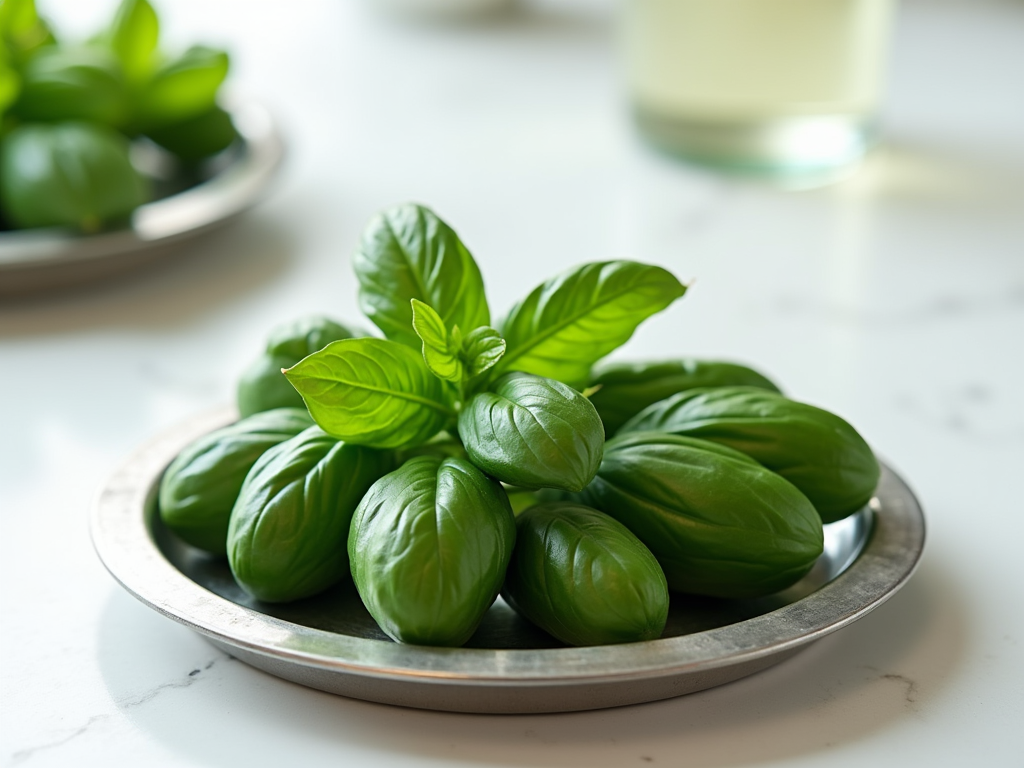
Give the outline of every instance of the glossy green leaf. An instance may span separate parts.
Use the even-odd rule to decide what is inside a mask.
[[[659,560],[672,590],[717,597],[738,598],[769,594],[795,583],[811,568],[823,549],[822,523],[808,499],[788,481],[738,451],[708,441],[653,432],[640,432],[619,436],[607,442],[598,475],[578,499],[616,518],[634,533]]]
[[[282,408],[254,415],[203,436],[188,446],[175,458],[162,477],[159,492],[159,512],[163,523],[185,541],[212,554],[226,556],[226,542],[230,515],[247,474],[265,451],[314,425],[304,408]]]
[[[506,349],[506,342],[495,329],[485,326],[472,330],[465,338],[463,344],[463,356],[469,377],[477,377],[495,366],[504,354]]]
[[[429,305],[437,312],[446,328],[472,329],[490,324],[490,317],[482,279],[477,265],[454,231],[431,211],[423,206],[408,203],[386,210],[372,219],[352,260],[360,284],[359,301],[361,309],[384,333],[387,338],[420,350],[421,341],[412,328],[411,298]]]
[[[291,357],[294,363],[324,348],[331,342],[350,338],[363,337],[367,334],[322,315],[312,314],[277,325],[269,333],[265,350],[267,354]]]
[[[108,51],[94,46],[71,48],[52,46],[40,51],[29,60],[23,70],[21,95],[11,111],[25,121],[89,120],[115,126],[123,119],[127,108],[127,95],[123,77],[115,59]]]
[[[309,355],[318,351],[333,341],[351,338],[357,334],[345,326],[321,315],[310,315],[277,326],[270,332],[264,352],[251,363],[240,378],[237,389],[237,403],[241,415],[246,416],[259,412],[282,407],[296,407],[306,409],[303,399],[282,372]]]
[[[780,391],[775,384],[753,369],[734,363],[687,358],[672,361],[600,364],[589,379],[594,391],[590,398],[601,416],[608,436],[614,435],[623,424],[649,405],[686,390],[707,387],[734,386],[752,386],[775,392]]]
[[[288,379],[299,392],[314,419],[327,433],[356,444],[387,448],[412,446],[425,441],[441,430],[454,413],[445,401],[441,382],[428,371],[420,353],[396,342],[371,338],[335,341],[322,350],[304,359],[285,372]]]
[[[147,198],[147,184],[130,163],[127,140],[111,129],[95,124],[80,122],[62,122],[51,124],[24,124],[6,135],[0,149],[0,192],[5,218],[19,227],[66,226],[93,233],[104,225],[125,218]]]
[[[651,405],[623,426],[619,434],[651,430],[709,440],[741,451],[788,480],[809,498],[825,522],[832,522],[855,512],[868,503],[876,488],[880,474],[878,462],[869,446],[850,424],[828,411],[791,400],[773,392],[749,387],[723,387],[687,391]]]
[[[305,409],[305,404],[301,396],[282,372],[298,361],[293,357],[263,353],[250,363],[239,379],[236,391],[236,400],[239,411],[243,417],[277,408],[290,407]]]
[[[516,544],[502,591],[503,597],[517,612],[561,641],[575,646],[585,646],[644,641],[658,638],[666,625],[669,606],[669,594],[665,575],[653,554],[624,526],[613,518],[592,508],[568,502],[555,502],[535,506],[521,513],[516,519]]]
[[[667,307],[685,293],[686,288],[664,268],[628,261],[588,263],[568,271],[540,285],[510,311],[499,329],[507,344],[507,351],[494,370],[498,372],[523,371],[556,379],[574,385],[585,385],[592,364],[627,341],[642,321]]]
[[[125,76],[130,82],[141,82],[150,76],[154,67],[155,57],[159,36],[159,21],[153,8],[147,0],[122,0],[105,38],[106,42],[119,60]]]
[[[349,568],[346,546],[349,526],[354,509],[371,485],[393,467],[391,453],[336,441],[317,427],[313,427],[271,448],[261,456],[246,477],[231,513],[227,542],[229,565],[238,584],[258,599],[270,602],[286,602],[317,594],[348,576]]]
[[[399,469],[380,479],[366,494],[352,518],[348,544],[352,576],[363,603],[385,633],[397,641],[425,645],[460,646],[469,639],[499,592],[515,542],[515,521],[502,485],[492,480],[465,459],[422,456],[409,460]]]
[[[229,56],[224,51],[203,46],[192,46],[178,58],[167,63],[157,70],[142,92],[137,110],[139,122],[148,129],[157,126],[172,124],[209,112],[215,105],[217,92],[227,75],[229,66]]]
[[[459,355],[459,345],[449,332],[440,316],[428,305],[412,298],[413,319],[412,324],[417,335],[422,341],[422,353],[425,363],[432,373],[442,379],[453,382],[461,382],[463,375],[463,367]]]
[[[4,48],[10,63],[16,67],[23,64],[42,48],[56,43],[54,37],[47,23],[38,14],[35,0],[3,0],[0,4],[0,47]]]
[[[517,372],[500,377],[493,385],[493,390],[475,394],[462,408],[458,421],[459,434],[472,461],[487,473],[503,482],[527,488],[553,488],[574,491],[582,490],[593,477],[601,460],[604,438],[603,427],[594,406],[579,393],[559,381]]]

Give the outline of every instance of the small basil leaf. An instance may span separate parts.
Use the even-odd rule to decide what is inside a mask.
[[[211,110],[215,105],[217,91],[227,75],[229,66],[228,53],[203,46],[192,46],[181,57],[166,64],[157,71],[143,92],[138,109],[138,119],[142,125],[149,127],[166,125],[196,117]]]
[[[672,274],[663,268],[630,261],[588,263],[568,271],[540,285],[509,312],[500,329],[508,345],[507,353],[495,368],[497,372],[517,370],[557,379],[572,385],[584,385],[593,363],[627,341],[642,321],[667,307],[687,290]]]
[[[494,383],[493,391],[478,393],[467,402],[459,415],[458,430],[470,459],[479,467],[502,482],[526,488],[553,488],[574,491],[581,491],[593,477],[601,460],[604,440],[603,426],[592,404],[576,391],[558,381],[516,372],[503,376]]]
[[[432,373],[442,379],[453,382],[460,382],[463,375],[463,367],[458,355],[458,348],[439,315],[428,305],[416,299],[411,299],[413,317],[412,324],[417,335],[422,341],[422,353],[425,363]]]
[[[428,304],[437,312],[446,327],[474,328],[489,324],[490,317],[481,276],[475,261],[453,230],[430,210],[414,203],[388,209],[372,219],[352,260],[360,284],[359,297],[360,308],[383,332],[388,339],[419,349],[422,343],[412,328],[412,311],[410,300],[415,298]]]
[[[357,335],[343,325],[323,316],[312,315],[276,326],[270,333],[265,350],[245,371],[239,381],[237,389],[237,404],[242,417],[259,412],[282,407],[305,407],[302,398],[282,373],[282,369],[289,368],[307,356],[318,351],[333,341],[350,338]]]
[[[106,37],[107,43],[120,62],[124,74],[130,81],[138,83],[148,78],[152,72],[159,35],[159,22],[155,11],[147,0],[122,0]]]
[[[35,0],[4,0],[0,5],[0,47],[10,58],[11,64],[17,67],[22,65],[41,47],[52,45],[56,42],[48,25],[37,13]]]
[[[100,48],[86,46],[74,48],[51,46],[40,51],[32,57],[23,69],[21,94],[11,111],[25,121],[43,121],[73,119],[89,120],[112,125],[122,120],[126,107],[126,93],[122,75],[112,54]]]
[[[271,355],[281,355],[292,358],[291,365],[305,357],[322,349],[333,341],[358,337],[366,335],[322,315],[308,315],[276,326],[269,332],[265,352]]]
[[[493,367],[501,358],[504,354],[506,349],[506,342],[495,329],[486,326],[475,329],[466,336],[463,346],[463,357],[470,377],[476,377]]]
[[[287,378],[299,392],[315,421],[329,434],[355,444],[384,448],[409,447],[425,441],[437,433],[454,414],[445,402],[441,382],[428,371],[420,354],[403,345],[382,339],[365,338],[336,341],[285,371]]]

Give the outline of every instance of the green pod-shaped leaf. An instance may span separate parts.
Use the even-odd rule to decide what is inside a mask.
[[[184,449],[173,461],[163,475],[159,491],[159,513],[164,524],[186,542],[213,554],[224,556],[230,515],[247,474],[265,451],[312,426],[313,422],[304,409],[282,408],[254,415],[203,436]]]
[[[739,450],[786,478],[809,498],[825,523],[833,522],[857,511],[869,501],[877,486],[880,473],[878,462],[868,445],[852,426],[835,414],[764,390],[745,387],[728,387],[684,392],[648,407],[622,427],[619,434],[635,431],[657,431],[706,439]]]
[[[245,416],[262,411],[283,407],[306,408],[302,398],[282,373],[282,369],[290,368],[302,359],[318,351],[332,341],[351,338],[355,335],[350,329],[328,318],[316,314],[277,326],[271,331],[265,350],[243,373],[237,388],[237,402],[240,413]]]
[[[384,631],[397,641],[425,645],[460,646],[469,639],[499,592],[515,542],[515,522],[504,489],[464,459],[422,456],[408,460],[401,468],[380,479],[365,496],[353,516],[348,545],[353,580],[365,606]]]
[[[517,612],[558,639],[572,645],[583,646],[645,641],[659,637],[665,627],[669,605],[668,585],[661,567],[649,549],[623,525],[610,516],[589,507],[566,502],[555,502],[535,506],[520,514],[516,521],[516,545],[501,594]]]
[[[687,358],[674,361],[602,364],[596,367],[591,377],[590,386],[597,389],[590,397],[604,423],[607,436],[612,436],[631,418],[648,406],[683,391],[697,388],[731,386],[752,386],[779,393],[779,388],[763,375],[748,367],[735,363]]]
[[[92,232],[111,222],[127,217],[147,196],[146,184],[129,160],[127,139],[111,129],[97,124],[81,122],[63,122],[52,124],[24,124],[6,135],[0,148],[0,193],[5,219],[19,227],[66,226]]]
[[[606,443],[603,461],[595,479],[579,497],[582,502],[603,511],[619,520],[647,545],[662,566],[671,589],[682,592],[728,598],[748,597],[773,593],[799,580],[811,567],[823,549],[822,524],[812,504],[792,484],[741,453],[708,441],[659,433],[643,432],[616,437]]]
[[[125,115],[127,96],[124,80],[116,60],[110,52],[95,46],[71,48],[52,46],[41,50],[28,61],[23,71],[20,96],[11,111],[24,121],[86,120],[113,125],[119,124]]]
[[[346,540],[353,511],[370,486],[393,467],[391,453],[340,442],[313,426],[298,435],[264,452],[247,476],[231,513],[227,545],[229,564],[237,583],[258,599],[270,602],[292,601],[321,592],[347,576],[349,569]]]
[[[53,34],[45,20],[38,15],[35,0],[3,0],[0,4],[0,58],[8,58],[14,66],[20,67],[43,48],[54,46],[56,42]]]
[[[494,381],[493,390],[476,394],[464,406],[459,415],[458,430],[470,459],[484,471],[503,482],[527,488],[552,488],[573,491],[581,491],[593,477],[601,460],[603,445],[603,426],[593,405],[577,391],[558,381],[524,373],[510,373]]]

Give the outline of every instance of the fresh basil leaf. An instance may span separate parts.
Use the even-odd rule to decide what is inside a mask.
[[[125,113],[127,96],[122,75],[117,61],[111,52],[95,46],[82,46],[76,47],[50,46],[41,50],[30,59],[22,70],[22,86],[20,96],[12,109],[13,113],[26,122],[68,120],[86,120],[117,126]]]
[[[490,316],[480,272],[473,258],[453,230],[430,210],[420,205],[405,204],[384,211],[372,219],[353,258],[353,264],[360,284],[359,301],[361,309],[383,332],[388,339],[419,349],[422,343],[412,328],[412,311],[410,300],[415,298],[431,306],[441,318],[446,328],[458,327],[468,329],[490,324]]]
[[[470,377],[478,376],[493,367],[501,358],[504,354],[506,349],[506,342],[496,330],[490,327],[484,326],[473,330],[465,338],[463,345],[463,357]]]
[[[246,368],[238,383],[236,400],[240,414],[244,417],[259,412],[282,407],[304,407],[302,398],[281,372],[334,341],[367,335],[352,330],[326,317],[319,315],[309,315],[277,326],[270,332],[264,352]]]
[[[177,59],[169,62],[158,70],[145,88],[138,110],[139,121],[147,127],[171,124],[206,113],[215,106],[217,91],[227,76],[229,65],[229,58],[227,52],[203,46],[193,46]]]
[[[287,367],[307,356],[322,349],[332,341],[369,336],[364,332],[341,324],[323,315],[311,314],[275,326],[268,335],[265,352],[273,356],[283,356],[292,358]]]
[[[444,400],[441,382],[428,371],[420,354],[407,347],[388,340],[360,338],[333,342],[285,371],[287,378],[301,395],[312,417],[323,430],[334,437],[356,444],[382,448],[408,447],[421,443],[436,434],[454,414]]]
[[[0,46],[9,57],[13,65],[21,67],[38,48],[56,43],[50,28],[37,12],[35,0],[3,0],[0,4]]]
[[[0,146],[0,202],[6,222],[22,228],[50,226],[76,227],[86,232],[94,232],[106,225],[125,218],[148,197],[148,184],[130,163],[128,141],[110,127],[73,120],[53,123],[24,123],[8,133]]]
[[[503,487],[467,460],[437,456],[418,456],[380,479],[369,488],[353,515],[349,530],[348,551],[353,581],[364,604],[384,632],[399,642],[438,646],[460,646],[470,638],[500,590],[515,543],[515,520]]]
[[[556,379],[572,385],[585,385],[592,364],[627,341],[641,321],[667,307],[686,292],[686,287],[668,271],[660,267],[629,261],[589,263],[568,271],[540,285],[510,311],[500,328],[508,346],[507,352],[495,368],[496,373],[518,370]]]
[[[442,379],[454,382],[460,382],[463,375],[463,367],[458,355],[458,347],[438,314],[428,305],[416,299],[411,299],[413,315],[412,325],[417,335],[422,341],[422,353],[425,363],[432,373]]]
[[[147,0],[122,0],[106,37],[107,43],[119,60],[127,79],[134,82],[141,82],[148,78],[153,70],[157,45],[159,37],[159,21],[153,8]]]
[[[502,482],[525,488],[550,488],[579,492],[592,480],[600,463],[604,444],[603,426],[594,406],[579,393],[561,382],[515,371],[494,381],[493,391],[476,393],[462,406],[458,421],[458,431],[470,459],[476,466]]]

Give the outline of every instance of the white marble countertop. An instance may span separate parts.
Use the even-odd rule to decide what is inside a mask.
[[[223,42],[235,53],[234,87],[267,100],[290,138],[290,161],[273,195],[252,214],[157,266],[100,287],[0,306],[0,644],[0,763],[11,766],[560,766],[1024,766],[1024,504],[1020,490],[1024,443],[1024,5],[1016,0],[907,0],[899,16],[885,118],[886,146],[860,174],[832,187],[798,193],[685,168],[647,150],[635,137],[623,108],[607,3],[537,4],[492,24],[423,26],[381,18],[355,2],[271,3],[181,0],[160,3],[170,40]],[[276,322],[313,310],[356,321],[350,254],[366,219],[379,208],[412,198],[429,204],[457,228],[482,265],[493,305],[500,311],[546,276],[579,261],[627,257],[663,264],[697,283],[683,300],[645,325],[619,357],[712,356],[744,360],[775,376],[794,395],[848,417],[915,489],[926,511],[930,535],[922,565],[907,587],[877,611],[770,670],[721,688],[645,706],[557,716],[467,716],[408,710],[344,699],[276,679],[232,660],[190,631],[139,604],[110,578],[90,548],[86,510],[105,476],[141,442],[191,414],[231,400],[235,378]],[[113,2],[39,2],[74,29],[88,31]]]

